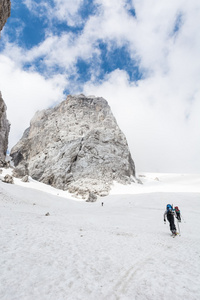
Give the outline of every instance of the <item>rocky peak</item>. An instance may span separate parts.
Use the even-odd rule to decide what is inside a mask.
[[[124,135],[118,126],[116,121],[106,100],[102,98],[92,96],[87,98],[82,94],[78,96],[73,96],[69,95],[66,100],[54,108],[49,109],[37,112],[31,121],[30,126],[24,133],[23,137],[11,151],[11,155],[16,167],[15,172],[15,176],[22,177],[28,174],[37,180],[53,186],[60,189],[67,190],[72,193],[85,197],[90,193],[101,195],[107,195],[114,180],[125,184],[130,183],[135,175],[135,167]]]
[[[2,30],[4,25],[5,25],[6,22],[8,17],[10,17],[11,4],[10,0],[0,0],[0,31]]]

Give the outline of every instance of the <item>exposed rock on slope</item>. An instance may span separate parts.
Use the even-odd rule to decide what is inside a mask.
[[[10,16],[11,4],[10,0],[0,0],[0,31],[1,31],[6,22],[8,17]]]
[[[6,106],[3,100],[0,91],[0,166],[4,166],[5,158],[7,150],[8,144],[8,138],[10,127],[10,125],[7,119],[6,112]]]
[[[54,108],[37,112],[31,121],[30,127],[25,131],[23,137],[11,151],[11,155],[16,167],[15,172],[15,176],[22,177],[28,174],[37,180],[53,186],[60,189],[67,190],[72,193],[86,197],[90,193],[101,195],[107,195],[113,180],[123,183],[130,183],[135,174],[135,167],[129,151],[126,139],[124,135],[119,128],[108,104],[104,98],[87,97],[83,95],[77,96],[68,96],[66,100]]]

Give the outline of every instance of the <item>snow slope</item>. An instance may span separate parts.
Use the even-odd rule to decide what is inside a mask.
[[[110,196],[98,199],[95,204],[73,199],[66,193],[34,181],[25,184],[15,178],[15,185],[6,184],[0,181],[0,279],[0,300],[134,300],[177,300],[181,299],[194,300],[200,299],[200,175],[159,174],[140,174],[143,185],[135,184],[127,186],[115,185]],[[168,224],[164,225],[163,220],[163,214],[167,203],[172,203],[180,207],[184,220],[180,224],[181,236],[171,237]],[[50,215],[46,216],[47,211]]]

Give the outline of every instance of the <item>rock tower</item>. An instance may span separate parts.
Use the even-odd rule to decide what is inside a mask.
[[[24,133],[22,139],[15,145],[11,151],[11,155],[15,166],[15,176],[22,177],[28,174],[34,179],[39,181],[70,192],[83,198],[87,197],[89,192],[91,193],[103,196],[108,194],[113,181],[115,181],[125,184],[130,183],[135,178],[135,166],[129,150],[126,138],[118,126],[116,121],[106,100],[98,97],[85,97],[84,95],[74,96],[69,95],[66,100],[54,108],[49,109],[37,112],[31,121],[30,126]]]

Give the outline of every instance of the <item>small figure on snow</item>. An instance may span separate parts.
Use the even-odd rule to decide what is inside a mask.
[[[168,222],[169,220],[170,229],[173,235],[176,235],[177,234],[176,227],[174,221],[174,215],[175,215],[172,205],[168,204],[167,204],[165,213],[164,214],[164,223],[166,223],[166,215],[167,217]]]
[[[180,211],[178,207],[179,206],[175,206],[175,214],[178,221],[181,222],[181,216]]]

